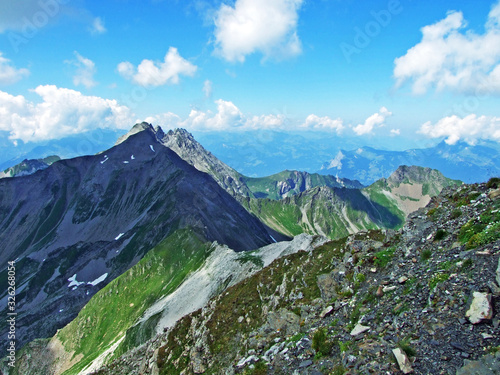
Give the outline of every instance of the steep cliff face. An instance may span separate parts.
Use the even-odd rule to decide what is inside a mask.
[[[160,142],[157,131],[147,128],[129,137],[122,143],[99,155],[59,161],[48,168],[28,176],[0,180],[0,241],[4,250],[0,253],[0,265],[4,270],[8,261],[17,260],[19,271],[17,275],[18,295],[18,342],[20,346],[35,337],[49,337],[59,328],[70,321],[99,289],[136,263],[152,248],[176,230],[189,227],[204,241],[217,241],[238,251],[254,249],[273,241],[262,224],[250,214],[208,175],[197,170]],[[0,309],[6,309],[6,297],[4,293]]]

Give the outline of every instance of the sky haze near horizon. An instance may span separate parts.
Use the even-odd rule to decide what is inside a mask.
[[[395,148],[416,146],[419,140],[474,143],[483,140],[500,141],[500,1],[434,1],[396,0],[381,1],[239,0],[234,1],[204,0],[187,1],[167,0],[90,2],[83,0],[26,0],[22,2],[0,4],[0,141],[13,143],[36,143],[81,134],[98,128],[126,131],[136,122],[144,120],[167,129],[181,126],[193,132],[243,132],[251,130],[272,130],[288,132],[322,132],[338,139],[354,139],[361,145],[390,138]]]

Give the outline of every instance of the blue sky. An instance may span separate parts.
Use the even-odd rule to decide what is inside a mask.
[[[472,144],[483,139],[500,141],[500,1],[444,1],[414,0],[365,1],[343,0],[238,0],[234,1],[122,0],[95,1],[75,0],[25,0],[0,4],[0,141],[30,144],[77,135],[99,128],[125,131],[138,121],[146,120],[164,128],[183,127],[194,132],[241,132],[266,129],[284,131],[322,132],[356,141],[361,145],[381,139],[394,139],[394,148],[417,146],[423,142],[446,140],[450,145],[462,139]]]

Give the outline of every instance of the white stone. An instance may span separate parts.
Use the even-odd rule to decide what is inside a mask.
[[[321,312],[320,317],[321,319],[322,317],[322,319],[331,314],[334,309],[333,306],[329,306],[327,307]]]
[[[401,284],[405,283],[408,279],[409,278],[405,276],[401,276],[398,280],[399,283]]]
[[[384,293],[392,291],[398,288],[395,286],[389,286],[391,287],[387,286],[389,287],[384,287],[383,290]]]
[[[498,285],[500,286],[500,258],[499,256],[498,264],[496,272],[496,280]]]
[[[351,332],[351,336],[356,336],[369,330],[370,328],[370,327],[362,325],[363,324],[358,323]]]
[[[478,324],[484,320],[488,320],[492,318],[493,314],[493,310],[491,304],[491,294],[478,292],[473,292],[473,299],[471,304],[467,312],[466,311],[466,316],[472,324]]]
[[[404,374],[408,374],[413,372],[410,361],[406,355],[400,348],[397,348],[392,350],[393,353],[396,358],[397,361],[400,369]]]

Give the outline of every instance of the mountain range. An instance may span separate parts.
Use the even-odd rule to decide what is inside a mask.
[[[137,124],[110,149],[95,155],[62,160],[32,174],[0,180],[0,240],[5,246],[0,255],[0,264],[5,271],[8,261],[17,260],[17,339],[20,347],[30,342],[18,355],[36,357],[36,352],[45,353],[44,364],[47,373],[90,373],[106,362],[138,346],[236,283],[248,277],[281,256],[365,230],[402,228],[409,214],[425,205],[443,189],[459,186],[461,182],[446,178],[438,171],[420,167],[400,167],[389,177],[366,187],[354,180],[295,171],[287,171],[264,178],[246,177],[219,160],[182,128],[166,132],[147,123]],[[186,300],[185,290],[190,284],[189,295],[199,292],[196,303]],[[5,312],[7,296],[1,296],[0,309]],[[36,373],[40,368],[32,367],[18,373]],[[201,271],[211,263],[217,271]],[[2,323],[0,335],[7,332],[7,323]],[[188,281],[196,273],[199,281]],[[225,263],[224,272],[218,267]]]
[[[382,178],[386,178],[401,165],[415,165],[437,169],[448,177],[470,183],[485,181],[499,174],[500,148],[496,142],[486,141],[478,141],[473,145],[460,141],[452,145],[442,142],[415,141],[420,147],[412,147],[401,143],[395,138],[369,138],[360,143],[360,138],[353,138],[337,136],[324,132],[288,132],[268,130],[241,132],[194,132],[197,141],[216,158],[245,176],[254,177],[263,177],[279,173],[285,170],[293,170],[337,176],[341,178],[360,181],[363,185],[369,185]],[[4,170],[27,159],[37,159],[51,155],[57,155],[64,159],[89,154],[95,154],[112,147],[122,132],[99,129],[80,136],[49,141],[25,144],[21,142],[15,145],[5,139],[0,145],[0,170]]]
[[[400,165],[417,165],[436,169],[448,177],[470,183],[485,181],[492,177],[500,175],[500,148],[496,142],[485,142],[473,146],[463,142],[458,142],[454,145],[449,145],[443,141],[434,147],[421,149],[412,149],[404,151],[389,151],[379,150],[369,147],[364,147],[349,151],[341,150],[330,160],[324,163],[318,172],[324,174],[331,174],[350,179],[355,179],[366,185],[390,174]]]

